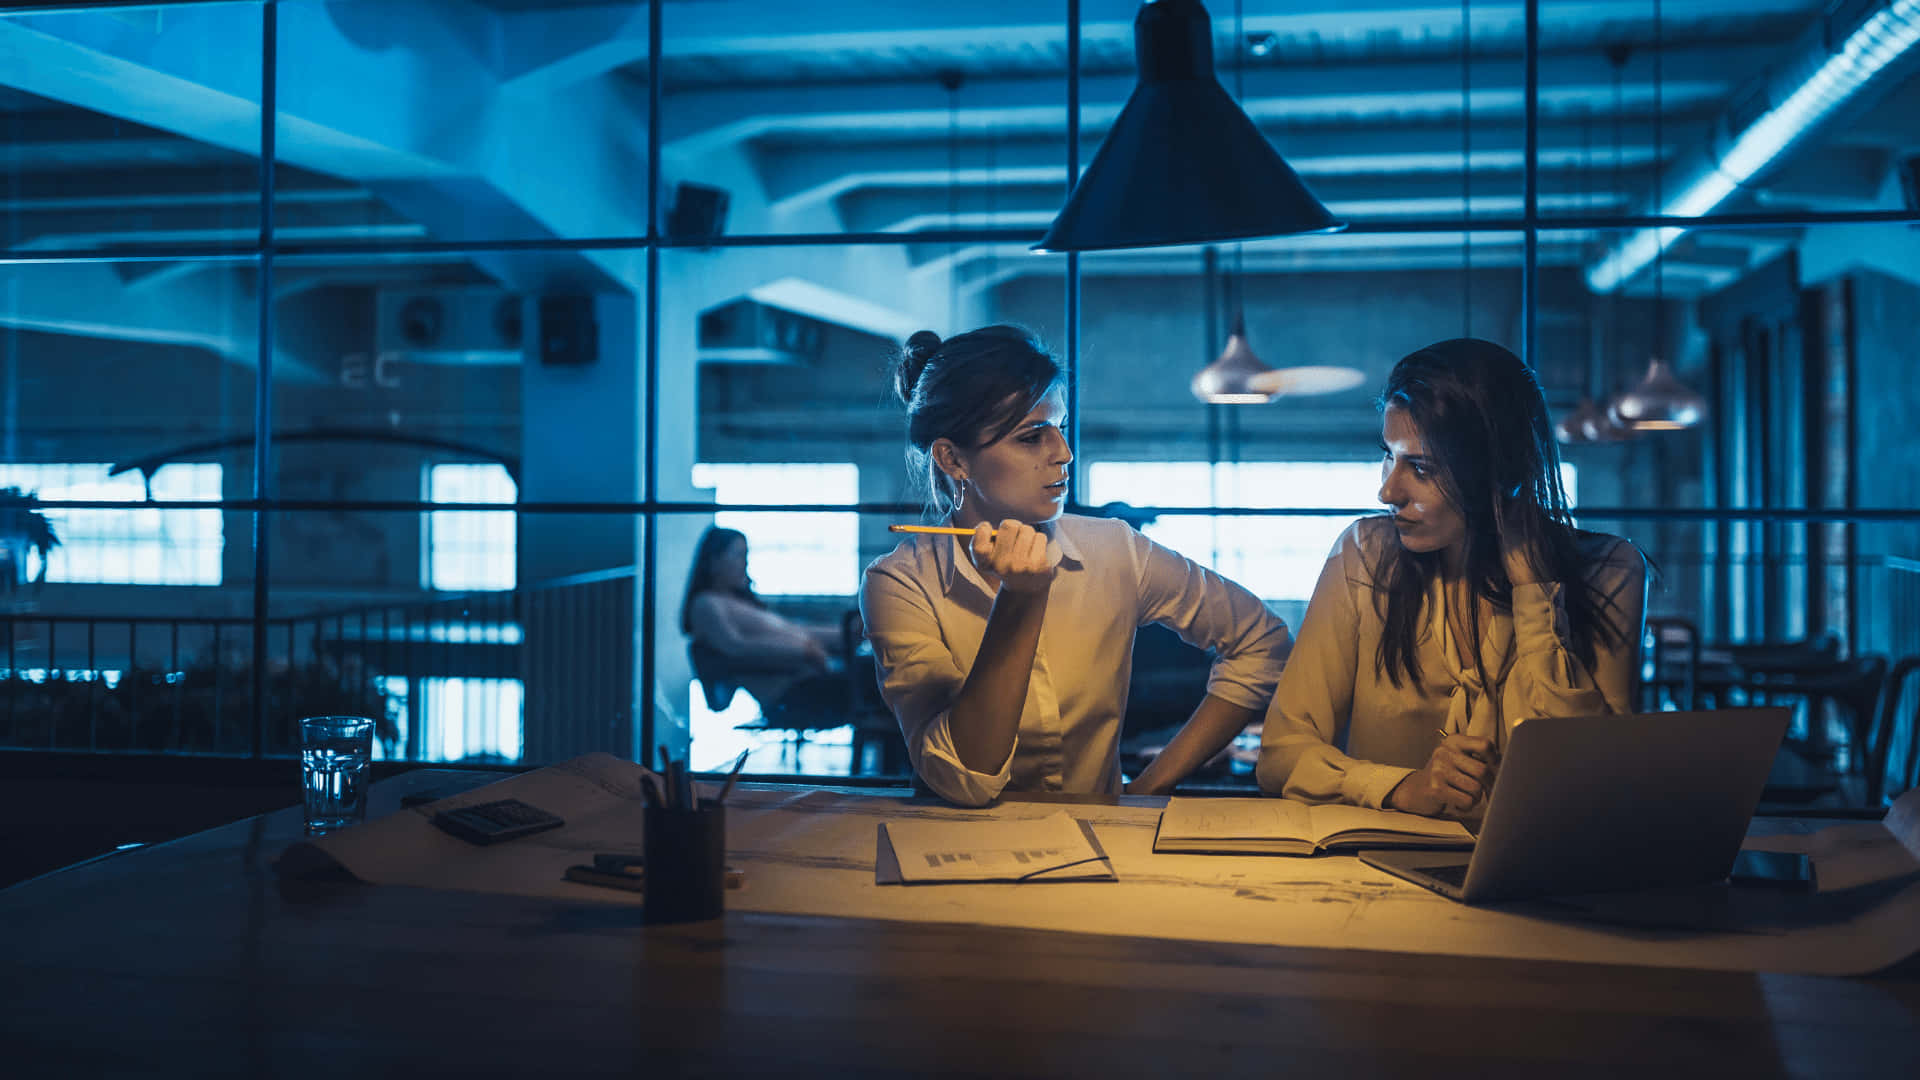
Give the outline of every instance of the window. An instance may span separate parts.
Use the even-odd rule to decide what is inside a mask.
[[[67,583],[218,586],[223,581],[224,521],[220,510],[130,509],[49,509],[44,512],[61,542],[47,557],[46,581]],[[0,487],[18,487],[45,500],[89,500],[140,503],[148,500],[149,486],[137,470],[109,476],[110,464],[0,464]],[[222,467],[217,464],[167,464],[155,471],[150,486],[152,499],[216,501],[222,497]],[[39,573],[38,554],[29,554],[29,573]]]
[[[420,760],[443,761],[477,760],[512,763],[520,760],[523,749],[523,683],[517,679],[454,677],[429,677],[418,680],[421,696],[415,710],[422,726],[420,737]],[[382,687],[405,744],[405,726],[412,680],[396,676],[384,678]]]
[[[1144,526],[1144,535],[1242,584],[1266,600],[1308,600],[1329,550],[1345,526],[1361,513],[1377,508],[1378,464],[1371,462],[1253,462],[1236,464],[1191,462],[1099,462],[1088,471],[1089,502],[1095,505],[1119,499],[1138,506],[1353,507],[1353,513],[1322,517],[1260,517],[1164,516]]]
[[[1328,516],[1252,517],[1168,515],[1146,525],[1141,532],[1158,542],[1246,586],[1265,600],[1304,602],[1309,599],[1329,551],[1345,527],[1358,515],[1378,510],[1379,466],[1377,462],[1272,462],[1216,463],[1192,462],[1099,462],[1087,471],[1090,504],[1124,501],[1137,506],[1204,507],[1210,506],[1351,508],[1352,512]],[[1571,464],[1562,464],[1562,476],[1570,503],[1576,495],[1576,472]]]
[[[759,594],[850,595],[857,591],[859,570],[858,515],[853,512],[786,513],[718,511],[715,515],[715,525],[740,530],[749,540],[749,574]],[[694,464],[692,484],[714,489],[716,503],[853,503],[858,501],[858,468],[851,464]]]
[[[517,541],[515,512],[509,511],[433,511],[426,514],[427,586],[443,591],[508,590],[517,587]],[[517,485],[502,464],[442,464],[428,467],[426,481],[429,502],[513,504],[517,497]]]

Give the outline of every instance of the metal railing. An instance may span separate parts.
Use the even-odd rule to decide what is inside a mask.
[[[368,715],[380,720],[380,756],[430,761],[435,738],[429,688],[464,680],[506,680],[553,684],[549,695],[566,698],[565,714],[589,718],[597,730],[625,723],[632,679],[616,677],[621,663],[631,667],[633,568],[629,567],[504,591],[440,595],[269,619],[260,638],[250,617],[76,615],[0,611],[0,748],[118,752],[245,754],[251,750],[255,687],[265,688],[262,754],[291,754],[296,717],[337,713]],[[597,678],[574,679],[557,658],[591,662]],[[558,744],[578,741],[578,731],[550,733]],[[266,642],[266,656],[255,656],[255,641]],[[528,643],[528,627],[536,627],[540,641]],[[500,718],[518,730],[521,716]]]
[[[382,718],[382,756],[408,760],[447,760],[446,726],[461,723],[510,727],[522,742],[520,752],[493,757],[538,763],[596,748],[630,756],[636,743],[637,582],[630,566],[499,591],[428,595],[273,618],[266,625],[264,668],[255,679],[254,620],[244,616],[117,616],[0,612],[0,748],[82,751],[243,755],[251,752],[255,686],[264,687],[262,754],[290,754],[295,717],[343,711]],[[1860,638],[1847,643],[1847,654],[1875,653],[1893,660],[1920,653],[1920,559],[1870,555],[1851,562]],[[1650,597],[1649,615],[1688,614],[1700,584],[1715,565],[1763,561],[1653,552],[1667,579]],[[438,692],[449,707],[461,681],[517,681],[522,692],[500,717],[466,716],[433,705]],[[1905,748],[1912,740],[1911,710],[1902,708],[1894,745]]]

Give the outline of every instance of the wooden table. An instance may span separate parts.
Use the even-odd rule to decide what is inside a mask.
[[[642,928],[632,908],[458,892],[280,880],[269,867],[297,820],[289,809],[0,890],[0,1068],[6,1075],[393,1076],[848,1074],[1029,1075],[1621,1075],[1630,1071],[1745,1076],[1860,1074],[1913,1076],[1920,1067],[1920,966],[1855,980],[1191,943],[966,926],[733,913],[715,924]],[[391,804],[403,784],[375,789]]]

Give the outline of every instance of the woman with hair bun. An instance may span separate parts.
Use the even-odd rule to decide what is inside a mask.
[[[1392,512],[1361,519],[1346,530],[1330,555],[1302,623],[1297,646],[1265,720],[1257,775],[1263,791],[1295,798],[1458,817],[1482,815],[1502,750],[1514,726],[1532,717],[1631,713],[1647,581],[1646,561],[1628,540],[1573,527],[1544,399],[1532,372],[1508,350],[1479,339],[1454,339],[1419,350],[1397,363],[1378,402],[1383,416],[1381,500]]]
[[[1224,746],[1266,707],[1291,642],[1286,627],[1249,591],[1143,537],[1125,522],[1063,514],[1071,452],[1062,433],[1065,411],[1062,371],[1033,334],[1012,326],[989,326],[946,340],[926,330],[911,336],[895,371],[895,389],[907,408],[909,469],[927,486],[930,516],[973,531],[972,537],[916,535],[866,568],[860,609],[873,644],[882,694],[899,721],[915,772],[936,794],[959,805],[985,806],[1004,790],[1120,794],[1119,743],[1136,628],[1157,621],[1215,656],[1206,695],[1179,734],[1127,790],[1133,793],[1163,793]]]

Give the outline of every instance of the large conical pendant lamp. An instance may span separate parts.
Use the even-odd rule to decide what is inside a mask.
[[[1654,356],[1646,374],[1640,382],[1612,402],[1608,413],[1619,425],[1637,431],[1676,430],[1694,427],[1704,418],[1707,404],[1705,399],[1678,380],[1664,361]]]
[[[1272,397],[1273,391],[1259,389],[1256,385],[1257,379],[1278,374],[1254,354],[1246,338],[1243,316],[1237,316],[1223,353],[1218,358],[1195,374],[1190,384],[1193,395],[1210,404],[1263,404]]]
[[[1311,193],[1216,80],[1209,16],[1199,0],[1146,0],[1135,18],[1136,87],[1084,175],[1074,186],[1066,204],[1035,251],[1062,252],[1148,247],[1334,231],[1345,228]]]

